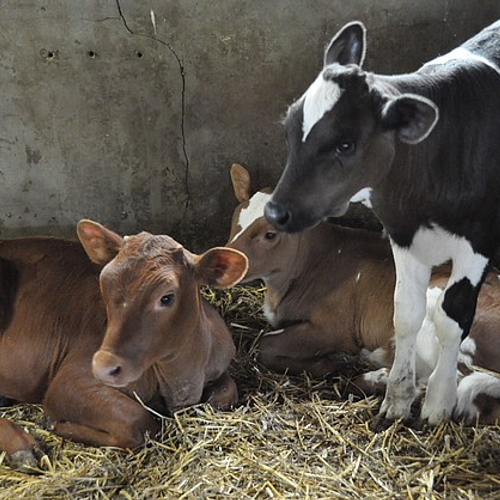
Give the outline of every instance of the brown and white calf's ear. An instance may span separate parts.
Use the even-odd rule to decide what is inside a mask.
[[[107,229],[98,223],[87,219],[79,220],[77,227],[77,232],[79,239],[83,246],[90,260],[99,265],[104,265],[113,259],[123,246],[123,238],[112,231]]]
[[[363,63],[365,55],[366,39],[366,30],[363,24],[357,20],[346,25],[333,37],[325,51],[324,58],[324,66],[335,63],[343,65],[354,64],[361,67]]]
[[[207,251],[196,259],[196,267],[201,283],[221,288],[228,288],[235,285],[244,278],[248,269],[248,258],[241,252],[230,248],[222,247],[217,247]]]
[[[405,94],[394,99],[390,99],[385,105],[382,111],[381,121],[384,128],[396,131],[401,141],[410,144],[416,144],[422,141],[431,133],[439,118],[439,111],[437,106],[430,100],[421,96],[409,94]]]
[[[231,167],[230,171],[230,175],[235,195],[239,203],[249,202],[250,197],[251,183],[250,179],[250,175],[248,171],[240,164],[234,163]]]

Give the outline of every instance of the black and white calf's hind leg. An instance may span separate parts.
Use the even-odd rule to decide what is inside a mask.
[[[488,260],[483,255],[467,252],[460,252],[453,260],[452,272],[446,288],[441,294],[434,309],[430,313],[440,347],[437,364],[429,379],[424,404],[421,411],[421,418],[434,426],[442,420],[451,416],[457,400],[457,359],[461,341],[468,335],[474,317],[478,294],[488,266]]]

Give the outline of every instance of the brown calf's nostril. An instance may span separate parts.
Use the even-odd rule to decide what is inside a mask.
[[[118,376],[121,373],[122,369],[120,365],[116,365],[109,370],[109,376],[114,377]]]

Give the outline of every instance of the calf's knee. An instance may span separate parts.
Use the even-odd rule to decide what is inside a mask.
[[[276,332],[270,332],[262,337],[259,344],[259,351],[257,357],[258,362],[267,367],[273,369],[278,366],[277,359],[285,356],[284,352],[282,338],[282,334],[283,330],[279,330]]]
[[[111,437],[111,446],[115,446],[126,449],[134,449],[139,447],[144,444],[146,433],[153,437],[156,435],[159,429],[159,425],[152,415],[145,410],[141,408],[142,412],[138,411],[136,415],[129,415],[126,421],[123,422],[115,427]]]
[[[205,389],[209,394],[206,401],[213,407],[218,410],[227,411],[232,409],[238,400],[238,392],[236,383],[231,377],[228,372],[225,372],[219,379]]]

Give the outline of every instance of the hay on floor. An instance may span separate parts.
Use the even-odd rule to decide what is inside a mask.
[[[29,474],[10,469],[4,456],[0,455],[0,499],[223,499],[418,499],[498,499],[500,488],[498,457],[500,453],[500,429],[496,427],[467,427],[453,423],[446,423],[435,428],[418,431],[396,424],[380,434],[369,431],[369,421],[377,412],[380,401],[375,398],[354,401],[344,400],[341,389],[346,380],[334,377],[324,380],[314,380],[306,376],[294,377],[272,373],[256,363],[255,356],[258,338],[268,327],[261,315],[263,288],[259,286],[239,286],[229,291],[204,291],[206,297],[218,307],[233,331],[238,353],[231,369],[239,387],[240,404],[234,411],[226,413],[216,412],[204,404],[178,412],[171,418],[162,418],[162,432],[136,453],[107,448],[94,448],[62,440],[45,428],[43,410],[37,405],[18,405],[1,412],[22,425],[41,443],[45,453],[40,467]]]

